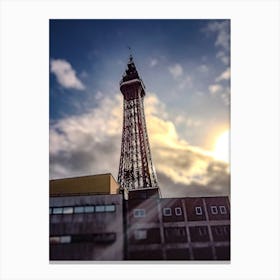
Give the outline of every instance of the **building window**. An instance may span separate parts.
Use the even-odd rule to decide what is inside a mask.
[[[108,212],[114,212],[115,210],[115,205],[105,205],[105,211]]]
[[[215,230],[215,234],[218,235],[222,235],[223,234],[220,227],[216,227],[214,228]]]
[[[139,217],[145,217],[145,210],[143,209],[134,209],[133,214],[134,212],[134,217],[138,218]]]
[[[112,212],[116,211],[116,207],[113,203],[112,205],[96,205],[98,206],[91,205],[85,206],[81,206],[69,207],[71,206],[63,207],[50,207],[49,210],[49,214],[71,214],[76,213],[74,214],[101,212]]]
[[[77,206],[75,207],[74,208],[74,213],[83,213],[84,211],[84,207],[82,206]]]
[[[210,241],[209,233],[208,228],[207,226],[196,226],[192,227],[189,227],[190,235],[192,243],[193,242],[206,242]]]
[[[135,230],[134,234],[134,238],[137,240],[143,240],[147,238],[147,231],[145,230]]]
[[[96,234],[79,234],[71,236],[71,242],[74,243],[94,243],[92,242],[101,243],[111,243],[115,241],[116,239],[116,233],[100,233]]]
[[[94,241],[94,242],[101,243],[111,243],[115,241],[116,239],[116,233],[103,233],[99,234],[95,234],[93,235]]]
[[[72,242],[71,241],[71,236],[51,236],[50,239],[50,244],[68,243]]]
[[[214,241],[230,241],[230,226],[228,225],[214,225],[216,226],[211,226],[211,228],[213,236]]]
[[[73,207],[64,207],[63,210],[63,214],[73,214]]]
[[[164,232],[165,242],[170,243],[177,243],[186,242],[187,240],[187,235],[185,227],[166,227],[168,228],[164,228]]]
[[[85,206],[84,208],[84,212],[87,213],[93,213],[94,211],[94,206]]]
[[[199,207],[195,207],[195,211],[196,215],[202,215],[202,207],[198,206]]]
[[[223,231],[225,235],[229,234],[229,230],[228,226],[224,226],[223,229]]]
[[[60,239],[60,243],[70,243],[71,241],[71,236],[61,236]]]
[[[182,214],[182,209],[180,207],[176,207],[175,210],[176,217],[177,216],[181,216]]]
[[[199,227],[198,230],[200,236],[204,236],[208,234],[207,227]]]
[[[166,216],[171,216],[172,214],[172,212],[171,208],[163,208],[163,215]]]
[[[219,206],[220,213],[223,214],[227,214],[227,211],[225,206]]]
[[[165,230],[165,235],[168,237],[179,237],[186,236],[186,229],[183,227],[169,227],[171,228],[167,228],[163,229]]]
[[[105,206],[103,205],[97,205],[96,208],[96,212],[104,212],[105,210]]]
[[[218,212],[217,206],[211,206],[211,214],[215,215],[219,213]]]
[[[54,207],[53,210],[53,214],[62,214],[63,212],[63,208],[61,207]]]
[[[60,243],[60,237],[55,236],[51,236],[53,237],[50,237],[50,244],[56,244]]]

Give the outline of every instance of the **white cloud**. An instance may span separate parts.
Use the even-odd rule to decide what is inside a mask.
[[[208,66],[204,64],[201,65],[197,67],[199,68],[197,68],[199,72],[203,73],[207,73],[209,70]]]
[[[99,106],[93,109],[89,112],[78,116],[72,116],[61,119],[52,124],[50,128],[50,178],[57,178],[90,174],[104,173],[111,172],[116,176],[117,164],[119,159],[121,127],[122,124],[121,95],[116,95],[114,99],[107,97],[98,100]]]
[[[230,78],[230,70],[228,67],[224,72],[220,74],[221,75],[216,78],[216,82],[218,82],[224,80],[229,80]]]
[[[76,72],[72,67],[70,63],[65,60],[59,59],[52,59],[51,62],[51,71],[56,77],[59,84],[65,88],[71,88],[79,90],[83,90],[86,88],[83,84],[78,78],[76,74]]]
[[[202,31],[209,35],[211,34],[215,34],[216,38],[215,42],[215,46],[220,49],[219,50],[216,56],[218,58],[225,64],[229,64],[229,60],[230,42],[230,25],[228,20],[224,20],[226,21],[211,21],[206,27],[202,29]]]
[[[226,106],[230,105],[230,90],[228,86],[227,89],[226,87],[221,95],[221,97],[225,105],[228,105]]]
[[[181,115],[177,115],[175,118],[175,124],[178,125],[183,124],[185,121],[185,117]]]
[[[156,59],[151,59],[150,64],[149,63],[150,67],[153,67],[157,65],[158,64],[158,60]]]
[[[98,100],[102,99],[104,96],[104,95],[101,91],[97,91],[96,96],[95,94],[95,99]]]
[[[181,65],[177,63],[175,64],[174,65],[169,67],[168,69],[170,73],[173,77],[175,79],[180,78],[178,77],[182,76],[183,73],[183,69]]]
[[[215,98],[220,98],[225,105],[228,106],[230,103],[230,91],[229,87],[224,87],[219,84],[213,84],[208,87],[210,94]]]
[[[182,116],[184,115],[178,115],[176,116],[174,121],[176,125],[184,125],[188,127],[196,127],[201,125],[201,122],[197,120],[194,120],[193,118]]]
[[[192,87],[193,81],[191,76],[187,75],[180,81],[180,82],[178,86],[180,88],[178,89],[183,89],[187,87]]]
[[[201,125],[201,121],[195,120],[191,118],[188,118],[187,121],[187,126],[190,127],[197,127]]]
[[[217,22],[219,21],[211,21],[207,26],[205,30],[209,32],[211,32],[216,33],[217,37],[216,36],[215,46],[221,47],[222,48],[226,50],[229,50],[230,35],[229,32],[229,22],[227,21]]]
[[[212,84],[214,85],[210,85],[208,88],[210,92],[212,95],[216,95],[217,93],[222,91],[223,87],[221,85],[217,84]]]
[[[98,107],[94,108],[89,112],[79,116],[72,116],[59,120],[50,126],[50,178],[58,178],[110,172],[116,179],[118,168],[121,142],[122,120],[122,96],[117,94],[115,98],[110,98],[105,95],[102,99],[98,100]],[[189,186],[196,184],[203,187],[204,191],[204,195],[214,192],[217,185],[213,184],[220,178],[228,178],[229,174],[225,172],[228,166],[224,165],[217,171],[210,168],[215,162],[210,153],[198,147],[194,147],[178,135],[174,123],[169,119],[165,109],[165,105],[159,100],[155,94],[147,93],[145,100],[145,110],[147,125],[153,160],[157,171],[164,180],[160,184],[163,194],[169,188],[174,187],[174,194],[176,191],[176,184],[181,184],[181,192],[187,195]],[[190,118],[185,120],[187,125],[199,125]],[[219,187],[223,189],[228,188],[228,185],[223,185]],[[184,121],[178,118],[178,122]]]
[[[228,65],[230,60],[229,55],[226,55],[224,51],[219,51],[216,55],[216,57],[220,59],[225,65]]]

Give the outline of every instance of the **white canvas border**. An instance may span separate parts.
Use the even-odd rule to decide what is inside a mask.
[[[279,279],[279,174],[279,40],[279,1],[119,1],[1,1],[1,205],[1,264],[1,279],[113,279],[188,279]],[[53,265],[48,262],[48,84],[48,20],[51,18],[220,18],[231,19],[232,65],[232,100],[231,122],[232,144],[231,148],[232,170],[231,205],[232,209],[232,264],[214,264],[116,265],[110,264],[80,265]]]

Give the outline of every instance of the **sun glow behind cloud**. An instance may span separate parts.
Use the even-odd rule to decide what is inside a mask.
[[[98,107],[94,108],[89,112],[82,115],[67,117],[58,121],[51,126],[50,135],[50,163],[51,173],[53,178],[76,176],[94,173],[105,173],[110,172],[117,178],[117,164],[119,160],[122,123],[122,98],[120,94],[116,94],[114,98],[104,97],[99,100]],[[174,123],[169,119],[165,109],[165,105],[159,100],[156,94],[148,93],[145,99],[145,108],[149,138],[152,152],[153,160],[157,173],[172,181],[176,184],[181,184],[186,186],[180,191],[185,194],[189,192],[187,186],[197,184],[204,187],[205,195],[208,191],[213,192],[211,182],[220,177],[228,177],[227,164],[217,163],[210,152],[198,147],[193,146],[183,139],[179,137]],[[162,192],[166,194],[165,187],[165,181],[160,181]],[[214,186],[223,189],[224,187],[218,183]]]
[[[125,37],[135,44],[135,63],[149,91],[145,97],[145,114],[153,160],[159,179],[163,194],[176,195],[220,195],[229,193],[229,178],[228,163],[211,150],[221,127],[228,127],[230,67],[225,61],[229,61],[229,24],[221,20],[175,21],[170,25],[170,21],[129,21],[129,25],[124,21],[108,21],[105,25],[100,21],[81,21],[69,34],[67,22],[53,21],[51,28],[51,50],[50,55],[51,59],[50,100],[51,107],[50,144],[50,178],[58,178],[110,172],[116,178],[119,163],[122,127],[122,96],[119,92],[118,82],[126,66],[125,58],[127,54],[123,49],[124,37],[120,31],[125,30]],[[106,38],[110,38],[110,43],[114,48],[103,48],[108,43]],[[137,44],[137,40],[142,37],[141,46]],[[184,46],[190,44],[187,54]],[[69,47],[69,39],[75,43]],[[177,30],[181,30],[180,36],[177,36]],[[142,26],[149,26],[148,31]]]
[[[215,147],[213,154],[216,159],[219,160],[229,163],[229,132],[228,130],[224,132],[218,137],[218,138],[216,142]]]

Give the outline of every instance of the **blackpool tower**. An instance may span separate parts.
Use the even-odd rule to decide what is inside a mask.
[[[138,73],[133,60],[133,57],[130,55],[126,70],[120,82],[120,89],[123,95],[123,125],[121,151],[118,178],[118,182],[120,186],[120,190],[129,192],[136,190],[154,190],[159,193],[158,183],[156,174],[152,159],[147,130],[144,111],[144,105],[145,87]]]

